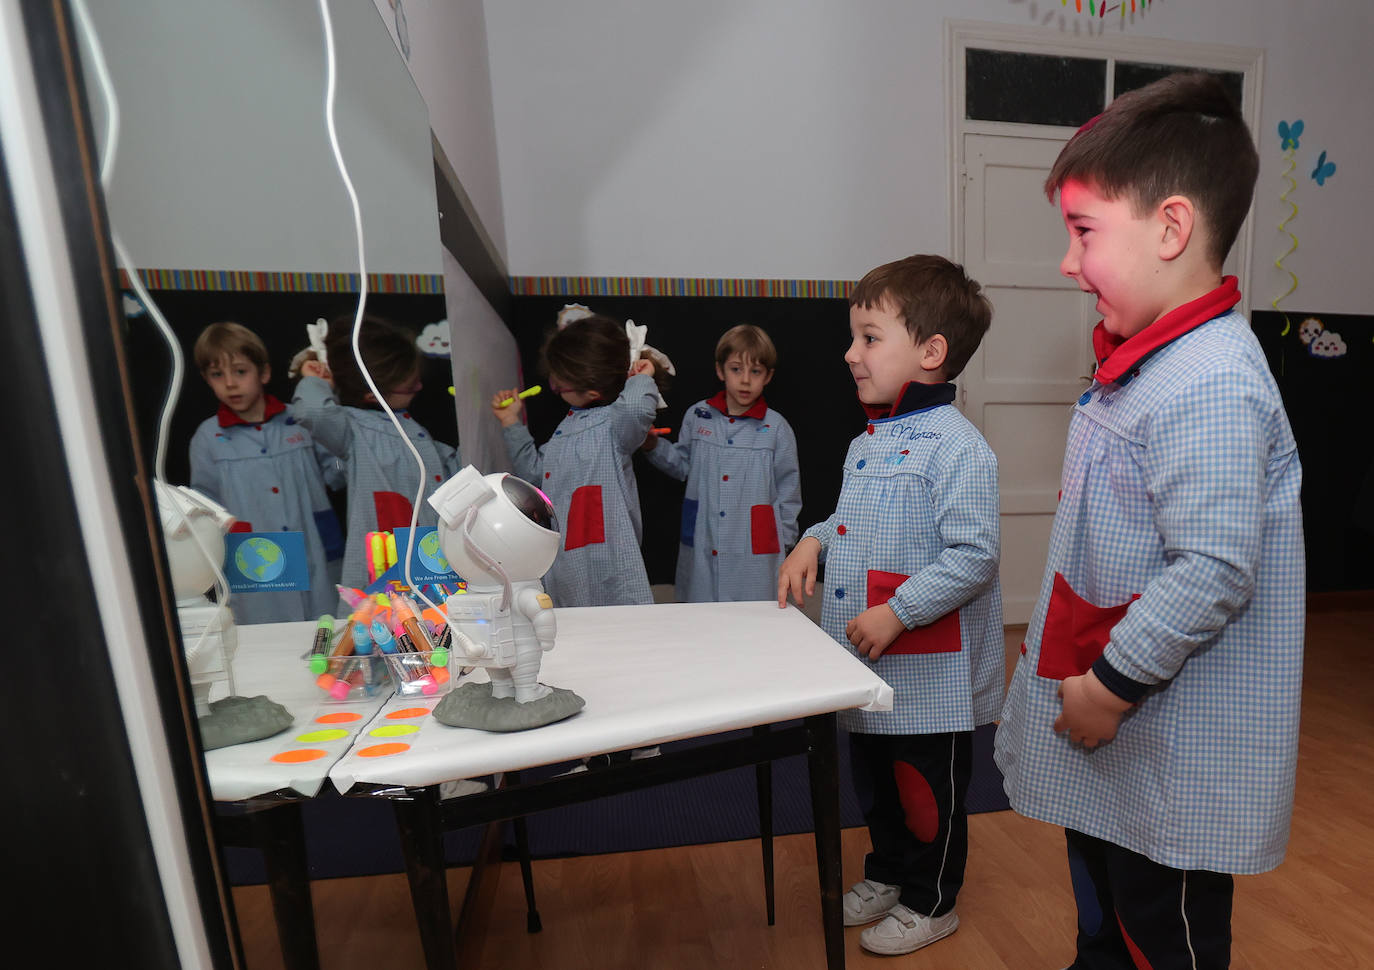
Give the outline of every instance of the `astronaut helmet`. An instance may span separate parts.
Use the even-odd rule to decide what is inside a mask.
[[[224,558],[226,546],[224,536],[235,520],[224,508],[204,494],[184,486],[172,486],[160,480],[154,480],[155,493],[159,509],[165,548],[175,597],[179,602],[201,597],[216,581],[215,568]]]
[[[561,538],[553,505],[542,491],[522,479],[502,472],[483,476],[470,465],[440,487],[428,500],[439,514],[439,542],[444,555],[460,578],[472,583],[536,580],[549,570],[557,554]],[[467,536],[468,509],[477,509]],[[500,572],[490,568],[494,562]]]

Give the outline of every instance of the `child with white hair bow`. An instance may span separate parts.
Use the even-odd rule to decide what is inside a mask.
[[[540,358],[550,387],[569,407],[565,417],[543,448],[538,447],[520,418],[524,405],[515,388],[498,391],[490,405],[501,424],[515,474],[542,488],[554,504],[563,538],[559,554],[543,583],[559,607],[652,603],[652,598],[640,548],[642,528],[632,456],[646,438],[674,370],[667,356],[644,343],[648,328],[615,321],[577,304],[564,307],[557,330],[547,339]]]

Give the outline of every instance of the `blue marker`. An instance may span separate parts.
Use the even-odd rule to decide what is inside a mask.
[[[389,622],[391,611],[389,608],[384,610],[379,610],[377,616],[373,621],[371,627],[371,634],[372,640],[383,653],[396,653],[398,648],[394,636],[391,631]]]

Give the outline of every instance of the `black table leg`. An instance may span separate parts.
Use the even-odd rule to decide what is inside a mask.
[[[841,894],[841,845],[839,819],[839,785],[836,717],[833,713],[805,718],[808,737],[811,798],[813,809],[827,966],[831,970],[843,970],[845,963]]]
[[[524,816],[517,816],[512,821],[516,844],[517,855],[520,867],[527,906],[527,933],[537,933],[542,930],[542,923],[536,906],[526,820]],[[520,782],[519,771],[506,771],[506,783],[517,786]]]
[[[277,806],[249,813],[247,818],[253,834],[252,842],[262,850],[284,966],[289,970],[318,970],[319,962],[300,802],[286,802]]]
[[[392,801],[404,854],[411,896],[428,970],[457,970],[454,934],[447,887],[438,785],[413,792],[413,798]]]
[[[774,866],[773,823],[771,760],[756,764],[756,778],[767,922],[769,926],[775,925],[775,889]],[[761,725],[752,729],[755,736],[769,734],[769,725]]]

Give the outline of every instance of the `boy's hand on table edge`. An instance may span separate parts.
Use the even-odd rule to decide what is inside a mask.
[[[804,605],[805,598],[814,594],[819,562],[820,542],[813,537],[804,537],[787,557],[779,570],[778,591],[777,601],[780,609],[785,608],[787,597],[790,592],[796,605],[800,607]]]

